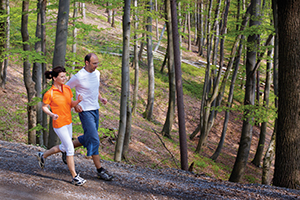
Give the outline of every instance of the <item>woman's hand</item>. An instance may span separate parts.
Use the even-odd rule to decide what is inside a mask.
[[[52,113],[51,118],[52,116],[53,120],[57,120],[59,116],[56,114]]]

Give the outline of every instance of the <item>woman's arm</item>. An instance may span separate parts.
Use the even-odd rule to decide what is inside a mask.
[[[50,105],[43,103],[42,108],[42,109],[44,112],[55,120],[59,119],[58,118],[58,115],[51,112],[48,107]]]

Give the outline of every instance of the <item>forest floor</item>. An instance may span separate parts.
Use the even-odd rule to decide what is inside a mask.
[[[41,170],[34,155],[37,151],[46,151],[43,148],[26,144],[27,140],[26,91],[22,77],[22,65],[16,64],[12,61],[8,69],[6,89],[0,89],[0,143],[0,172],[1,179],[0,194],[10,199],[20,199],[18,195],[28,195],[28,199],[54,199],[50,197],[65,199],[71,199],[75,198],[86,199],[231,199],[297,199],[300,195],[300,191],[268,186],[260,185],[261,175],[261,170],[250,163],[254,156],[260,131],[258,126],[253,128],[253,135],[249,159],[241,184],[228,182],[229,176],[235,160],[242,127],[242,121],[237,119],[239,113],[232,113],[228,127],[225,143],[221,154],[215,162],[209,159],[217,147],[222,130],[224,117],[224,112],[219,114],[207,140],[207,144],[199,154],[194,154],[198,139],[188,140],[188,148],[189,164],[195,163],[193,172],[186,172],[178,169],[180,161],[178,127],[177,118],[173,127],[172,140],[164,138],[159,134],[155,134],[153,130],[160,132],[162,128],[167,110],[167,102],[168,90],[162,88],[162,97],[157,96],[154,108],[154,122],[145,121],[140,111],[133,119],[131,140],[127,160],[120,163],[112,162],[114,151],[114,137],[101,137],[101,153],[103,166],[109,170],[115,177],[114,181],[108,182],[97,180],[92,162],[89,158],[84,157],[84,149],[77,149],[75,157],[76,168],[87,181],[84,187],[76,187],[70,184],[70,177],[66,166],[61,161],[60,154],[48,157],[45,170]],[[101,127],[114,130],[112,134],[117,135],[119,105],[119,96],[111,95],[111,87],[121,88],[110,85],[111,81],[107,74],[103,73],[101,78],[103,94],[109,101],[108,105],[100,109]],[[187,135],[193,132],[199,122],[200,104],[198,99],[184,94],[186,118],[186,125]],[[106,16],[105,10],[100,10],[86,3],[88,12],[86,23],[96,25],[100,28],[110,28],[109,24],[104,20],[95,16]],[[183,51],[183,59],[195,62],[200,61],[194,45],[194,51],[190,52]],[[105,36],[120,39],[121,26],[107,30]],[[139,98],[146,101],[147,97],[147,91],[142,89],[139,93]],[[267,145],[273,131],[268,128]],[[144,110],[145,101],[138,110]],[[203,81],[203,77],[196,78]]]

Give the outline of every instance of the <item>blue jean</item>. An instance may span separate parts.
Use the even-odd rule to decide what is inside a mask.
[[[82,125],[84,131],[84,135],[78,137],[79,142],[86,148],[87,148],[87,156],[98,155],[99,153],[99,138],[98,134],[99,118],[99,110],[97,109],[98,110],[84,111],[80,112],[79,115]]]

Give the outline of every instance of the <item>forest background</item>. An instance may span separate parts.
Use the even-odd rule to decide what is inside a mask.
[[[271,43],[276,31],[274,24],[272,2],[268,1],[251,1],[252,5],[259,5],[260,14],[250,19],[248,2],[243,1],[195,2],[183,1],[178,4],[178,21],[181,44],[181,53],[182,87],[184,95],[184,101],[188,162],[192,171],[225,180],[229,180],[243,135],[245,120],[249,125],[247,151],[241,159],[245,161],[245,174],[238,178],[240,182],[261,183],[262,171],[262,159],[268,151],[272,153],[267,163],[273,163],[265,167],[270,170],[265,183],[270,185],[272,179],[274,150],[267,151],[273,132],[276,115],[276,84],[271,90],[271,67],[275,66],[274,74],[276,75],[276,63],[272,64],[273,56]],[[41,76],[35,77],[38,70],[42,71],[56,65],[58,55],[63,56],[63,64],[71,75],[83,66],[83,56],[89,52],[95,52],[100,58],[101,83],[104,96],[109,99],[110,105],[100,107],[101,119],[99,131],[101,142],[101,157],[107,160],[116,160],[115,152],[116,136],[120,134],[122,118],[122,99],[124,71],[124,23],[122,24],[126,12],[122,12],[122,2],[80,2],[38,1],[23,1],[23,7],[16,1],[1,0],[2,13],[9,11],[8,15],[1,15],[2,45],[1,85],[3,89],[1,93],[1,139],[39,145],[45,147],[49,147],[58,142],[48,131],[48,119],[40,116],[38,107],[42,93],[48,88]],[[127,100],[132,98],[133,110],[130,125],[125,128],[130,134],[127,153],[124,153],[124,162],[153,168],[170,167],[180,168],[181,155],[179,122],[174,98],[174,108],[169,103],[169,85],[172,86],[171,75],[174,70],[171,57],[165,52],[170,52],[173,47],[168,47],[169,24],[164,20],[168,2],[157,1],[151,10],[147,6],[149,2],[139,2],[131,5],[131,11],[138,11],[136,17],[131,17],[131,46],[139,47],[140,59],[136,62],[136,56],[130,58],[131,68],[127,62],[130,79],[131,96],[127,96]],[[250,106],[245,105],[247,61],[250,51],[256,55],[251,59],[253,75],[256,76],[256,98],[251,100]],[[58,48],[58,38],[57,30],[59,17],[57,9],[66,9],[66,4],[70,6],[67,10],[68,18],[65,33],[66,43],[63,48]],[[75,137],[83,133],[77,113],[73,117]],[[39,82],[43,91],[30,93],[30,85]],[[24,16],[28,17],[28,37],[24,42]],[[257,22],[255,28],[247,25],[251,20]],[[136,55],[137,51],[129,48],[126,53]],[[229,118],[226,138],[224,125]],[[170,126],[168,118],[175,120],[169,129],[164,127]],[[254,43],[248,40],[252,35],[256,36]],[[84,154],[84,148],[78,148],[76,152]],[[24,2],[28,7],[28,12],[24,12]],[[138,92],[135,93],[136,85],[138,76]],[[27,84],[26,77],[33,79]],[[201,137],[195,137],[201,130]],[[169,115],[173,108],[174,116]],[[21,81],[24,77],[25,86]],[[42,5],[48,5],[44,10]],[[135,76],[138,68],[140,72]]]

